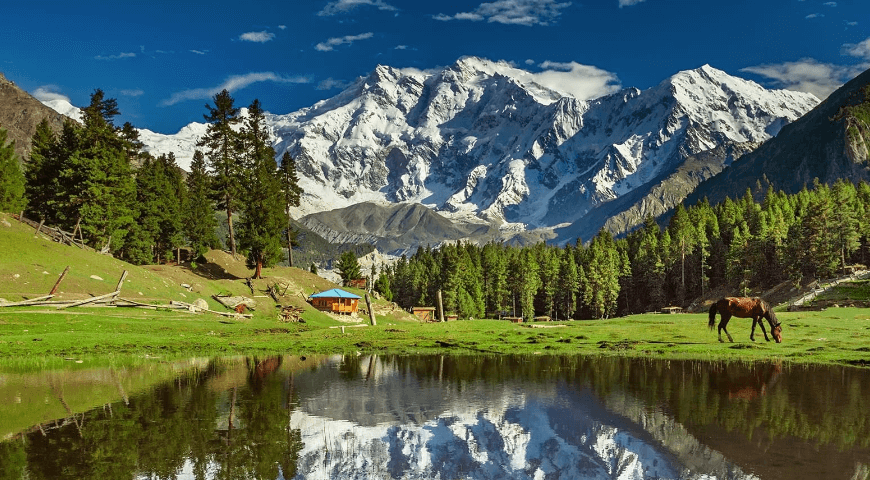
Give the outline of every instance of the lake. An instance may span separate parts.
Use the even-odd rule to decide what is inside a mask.
[[[68,369],[0,375],[0,479],[502,479],[643,479],[828,479],[867,480],[870,473],[870,369],[794,366],[775,363],[740,364],[562,356],[410,356],[331,356],[149,360],[136,366],[91,368],[73,363]]]

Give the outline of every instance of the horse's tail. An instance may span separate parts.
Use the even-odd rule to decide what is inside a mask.
[[[709,317],[708,326],[711,330],[714,329],[715,325],[715,317],[717,313],[717,304],[713,303],[710,308],[709,311]]]

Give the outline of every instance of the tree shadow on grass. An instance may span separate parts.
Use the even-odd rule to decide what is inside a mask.
[[[195,269],[186,264],[184,268],[188,270],[194,274],[207,279],[214,280],[238,280],[242,278],[228,272],[221,266],[215,263],[207,262],[198,263]]]

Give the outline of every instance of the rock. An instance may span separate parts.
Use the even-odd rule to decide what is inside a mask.
[[[11,227],[11,223],[9,223],[4,217],[1,221],[0,219],[0,224],[1,224],[6,227]]]
[[[95,280],[102,281],[104,279],[96,275],[91,275],[90,278]]]
[[[193,290],[192,289],[192,286],[188,284],[184,283],[183,283],[179,285],[189,291]]]
[[[17,279],[21,276],[18,274],[13,274],[12,278],[15,279]]]
[[[208,304],[204,299],[200,298],[197,298],[193,303],[194,307],[200,310],[208,310]]]

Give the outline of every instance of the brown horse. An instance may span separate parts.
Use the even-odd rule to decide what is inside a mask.
[[[720,312],[721,318],[718,328],[719,341],[724,342],[721,335],[724,330],[729,340],[733,343],[733,339],[726,328],[731,316],[742,318],[753,318],[753,323],[750,338],[753,342],[756,325],[760,325],[766,341],[770,341],[761,319],[765,318],[769,323],[774,340],[779,344],[782,340],[782,328],[769,304],[760,298],[732,297],[725,297],[711,305],[709,312],[709,321],[708,326],[712,330],[715,324],[715,315]]]

